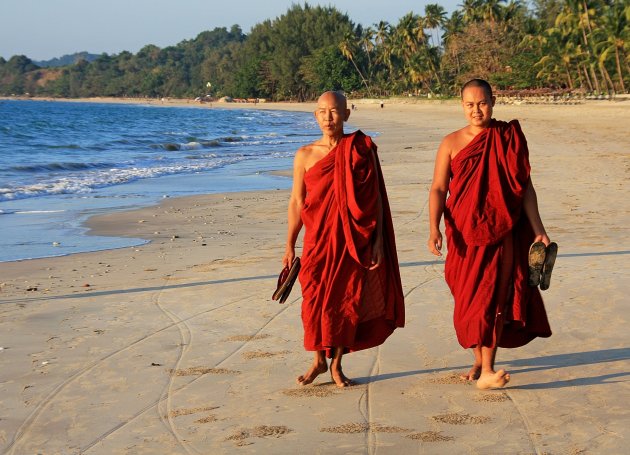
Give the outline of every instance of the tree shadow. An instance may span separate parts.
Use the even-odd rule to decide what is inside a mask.
[[[234,283],[260,280],[277,279],[277,275],[262,275],[258,276],[239,277],[188,283],[171,284],[167,284],[163,286],[155,286],[105,291],[87,291],[85,292],[52,296],[45,296],[14,298],[0,300],[0,304],[13,303],[21,303],[39,301],[66,299],[75,299],[87,297],[92,297],[157,291],[162,290],[186,288],[219,284]],[[571,253],[559,254],[558,257],[578,257],[620,255],[630,254],[630,250],[619,250],[621,251],[584,253]],[[405,262],[399,264],[399,268],[426,266],[435,265],[444,263],[444,259],[436,259],[428,261]]]
[[[625,361],[630,360],[630,348],[619,348],[615,349],[610,349],[567,354],[561,354],[536,358],[501,362],[496,364],[504,364],[513,368],[509,371],[514,374],[587,365],[594,365],[602,363]],[[585,377],[541,383],[510,386],[510,389],[519,389],[526,390],[547,389],[602,384],[609,384],[623,382],[627,380],[610,381],[614,378],[620,378],[626,376],[630,376],[630,371],[624,371],[597,376]]]
[[[630,348],[611,349],[554,355],[498,362],[497,365],[505,365],[511,374],[516,374],[534,371],[550,370],[585,365],[593,365],[610,362],[626,361],[630,359]],[[598,376],[588,377],[518,386],[510,386],[509,389],[539,389],[569,387],[607,383],[626,382],[624,381],[609,381],[614,378],[628,376],[630,372],[619,372]],[[356,383],[367,384],[404,377],[445,372],[467,371],[470,366],[463,366],[413,370],[401,372],[380,374],[374,376],[353,378]]]
[[[610,384],[627,382],[627,380],[623,380],[613,381],[608,379],[610,379],[619,377],[630,376],[630,372],[621,372],[619,373],[615,373],[597,376],[571,379],[567,380],[554,381],[546,383],[538,383],[522,385],[508,386],[507,388],[514,390],[532,390],[551,389],[567,387],[572,387],[592,385],[603,384]]]
[[[61,295],[49,296],[27,297],[10,299],[0,300],[0,304],[13,303],[20,303],[36,301],[56,300],[63,299],[74,299],[90,297],[107,296],[123,294],[131,294],[135,293],[159,291],[173,289],[192,288],[192,287],[241,282],[272,279],[277,280],[277,275],[262,275],[258,276],[254,276],[203,281],[187,283],[170,284],[166,284],[162,286],[152,286],[136,288],[111,290],[105,291],[86,291],[79,293]]]

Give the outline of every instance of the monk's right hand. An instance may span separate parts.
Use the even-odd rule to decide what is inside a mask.
[[[433,254],[437,256],[442,256],[441,250],[443,241],[441,232],[438,230],[434,232],[431,232],[427,243],[429,251]]]
[[[290,267],[295,257],[295,249],[292,247],[287,246],[285,253],[282,260],[283,267]]]

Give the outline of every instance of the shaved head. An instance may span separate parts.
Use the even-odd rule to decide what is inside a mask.
[[[476,78],[469,81],[464,84],[461,90],[461,94],[462,98],[465,90],[470,87],[478,87],[484,89],[490,98],[493,96],[492,89],[489,83],[485,80]]]
[[[318,105],[325,101],[329,101],[333,98],[335,103],[340,109],[345,111],[347,108],[347,100],[345,96],[338,92],[334,91],[325,91],[318,99]]]

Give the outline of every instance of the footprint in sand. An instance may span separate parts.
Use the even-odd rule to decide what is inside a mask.
[[[207,407],[184,408],[174,409],[169,412],[168,417],[174,418],[176,417],[195,414],[197,413],[210,411],[219,408],[219,406],[205,406]]]
[[[414,430],[412,430],[396,426],[389,426],[371,423],[349,423],[331,427],[321,428],[320,432],[344,434],[367,433],[365,432],[380,433],[408,433]]]
[[[435,420],[439,422],[448,424],[457,425],[482,424],[490,422],[492,418],[485,416],[471,416],[467,414],[451,413],[447,413],[449,414],[438,415],[431,417]]]
[[[477,402],[504,402],[510,400],[509,396],[505,393],[501,392],[502,393],[495,393],[489,392],[491,393],[480,393],[474,396],[473,400]]]
[[[413,433],[405,436],[408,438],[415,440],[419,440],[423,442],[443,442],[452,441],[456,438],[450,436],[442,435],[441,432],[429,431],[418,433]]]
[[[242,353],[242,356],[247,360],[249,360],[259,358],[270,358],[276,356],[287,354],[291,351],[283,351],[276,352],[256,351],[250,351]]]
[[[237,335],[229,337],[222,341],[229,342],[235,341],[240,342],[245,342],[259,340],[268,338],[271,336],[268,334],[259,334],[257,335]]]
[[[375,433],[408,433],[414,430],[412,430],[396,426],[389,426],[378,424],[370,424],[369,427],[370,432]]]
[[[429,378],[426,382],[434,384],[468,384],[468,381],[460,377],[460,374],[456,373],[451,373],[441,376],[433,376]]]
[[[369,424],[365,423],[349,423],[331,427],[320,428],[320,432],[335,433],[350,434],[359,433],[363,433],[367,432],[369,428]]]
[[[317,398],[333,396],[339,394],[340,388],[335,385],[331,383],[326,384],[319,384],[302,387],[294,389],[289,389],[283,390],[283,394],[284,394],[290,397],[319,397]]]
[[[242,372],[235,370],[231,370],[223,368],[196,367],[195,367],[189,367],[191,368],[179,369],[175,370],[173,369],[169,370],[172,376],[190,376],[210,374],[225,374],[230,375],[239,374]]]
[[[219,419],[216,416],[211,414],[205,417],[195,420],[195,423],[202,423],[200,424],[215,422]]]
[[[286,426],[272,426],[262,425],[251,429],[244,429],[226,438],[226,441],[232,441],[239,446],[252,444],[245,441],[247,439],[253,437],[261,438],[270,437],[278,438],[294,431]]]

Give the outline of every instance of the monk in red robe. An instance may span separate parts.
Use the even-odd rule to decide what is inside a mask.
[[[299,278],[302,289],[302,320],[304,328],[304,347],[314,353],[313,363],[306,373],[297,378],[298,384],[309,384],[319,375],[328,371],[327,357],[331,359],[330,369],[332,380],[341,388],[353,383],[343,374],[341,363],[343,354],[380,345],[395,329],[404,325],[404,303],[390,210],[375,145],[370,138],[359,131],[346,135],[343,128],[350,114],[345,97],[337,92],[326,92],[319,98],[315,115],[323,135],[320,139],[298,150],[295,157],[293,186],[288,209],[288,234],[283,266],[291,264],[295,255],[295,243],[303,225],[305,229]]]
[[[455,299],[454,324],[459,343],[465,348],[473,348],[475,361],[470,371],[461,377],[476,381],[480,389],[503,387],[511,376],[502,369],[495,372],[494,365],[497,346],[509,348],[525,345],[536,337],[549,337],[551,332],[539,289],[527,286],[529,246],[537,240],[549,246],[550,241],[540,217],[536,194],[531,180],[527,144],[518,121],[504,122],[493,119],[492,114],[495,98],[488,82],[475,78],[463,86],[462,103],[468,125],[446,136],[438,149],[429,200],[430,222],[429,250],[440,257],[443,239],[439,226],[443,214],[445,223],[448,252],[445,265],[445,279]]]

